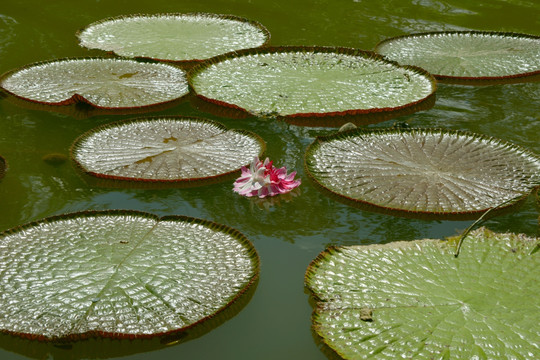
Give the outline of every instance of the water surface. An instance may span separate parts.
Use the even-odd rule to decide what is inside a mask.
[[[100,116],[86,118],[21,108],[0,99],[0,154],[8,161],[9,169],[0,185],[0,231],[51,215],[83,210],[134,209],[164,215],[177,214],[203,218],[237,228],[253,242],[261,258],[261,277],[253,297],[237,315],[202,336],[180,344],[159,348],[133,346],[133,352],[118,353],[115,343],[93,342],[67,350],[38,344],[28,345],[5,336],[0,339],[0,359],[51,358],[80,358],[89,354],[139,359],[326,359],[310,327],[311,306],[303,284],[304,273],[310,261],[329,245],[384,243],[389,241],[452,236],[469,225],[469,221],[433,221],[399,218],[353,208],[328,198],[313,187],[303,170],[303,152],[316,136],[328,133],[329,129],[297,127],[274,121],[254,118],[235,120],[215,116],[199,111],[187,103],[151,115],[184,115],[209,117],[233,128],[253,130],[267,141],[267,154],[278,165],[297,170],[303,181],[300,195],[267,208],[233,193],[231,182],[197,188],[153,190],[104,188],[91,186],[82,180],[69,162],[53,166],[42,159],[53,152],[68,156],[71,143],[82,133],[99,125],[134,116]],[[261,22],[270,30],[272,45],[321,45],[353,47],[370,50],[382,39],[407,33],[444,30],[484,30],[518,32],[540,35],[540,3],[535,0],[446,1],[424,0],[338,1],[232,0],[168,1],[163,0],[79,1],[58,0],[52,1],[20,0],[4,2],[0,10],[0,73],[34,62],[66,57],[97,56],[102,53],[78,47],[75,32],[90,23],[107,17],[125,14],[198,11],[239,15]],[[501,138],[540,153],[540,83],[477,87],[440,84],[435,107],[429,110],[374,125],[378,127],[391,126],[396,121],[403,121],[412,126],[467,130]],[[530,200],[518,211],[495,218],[485,223],[491,230],[520,232],[537,235],[539,214]]]

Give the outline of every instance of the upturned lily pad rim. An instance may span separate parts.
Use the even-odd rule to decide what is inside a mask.
[[[331,293],[318,292],[316,287],[311,285],[312,279],[316,274],[321,264],[328,263],[328,258],[331,258],[333,253],[340,253],[342,249],[353,248],[361,249],[365,252],[387,249],[408,249],[423,252],[421,245],[437,247],[441,250],[441,256],[447,256],[448,258],[455,259],[449,250],[446,255],[442,253],[443,247],[449,249],[456,245],[457,236],[444,239],[421,239],[408,241],[398,240],[387,243],[377,243],[362,245],[333,245],[329,246],[317,255],[309,264],[304,275],[304,286],[310,296],[308,297],[313,309],[311,316],[312,325],[311,329],[316,337],[316,341],[323,346],[322,350],[333,359],[336,355],[340,358],[349,358],[343,352],[343,347],[336,346],[332,346],[329,340],[320,330],[320,324],[314,321],[326,310],[325,303],[333,300],[328,297]],[[524,234],[508,233],[500,233],[492,231],[484,227],[475,230],[467,236],[466,242],[475,241],[488,243],[498,240],[511,241],[518,241],[522,243],[528,242],[530,246],[528,250],[526,247],[516,251],[521,252],[531,256],[535,248],[538,248],[538,240],[534,246],[534,237],[528,236]],[[384,309],[386,306],[378,306],[374,308],[368,308],[369,304],[366,303],[366,309],[374,311]],[[368,323],[378,320],[374,319],[360,319]],[[482,240],[477,240],[473,238],[481,235]],[[362,298],[362,292],[357,290],[357,294]],[[381,335],[372,332],[372,336]],[[337,309],[345,310],[347,308],[342,307]],[[393,261],[391,267],[396,265]],[[354,308],[360,313],[360,309]],[[517,250],[512,249],[512,253]],[[382,284],[383,289],[386,284]],[[497,333],[493,333],[494,338]],[[499,239],[490,239],[499,237]],[[368,355],[375,355],[371,353]]]
[[[80,359],[101,359],[130,356],[134,354],[160,350],[172,346],[176,346],[199,338],[211,332],[238,315],[250,302],[257,290],[260,277],[256,277],[243,294],[239,294],[238,298],[227,307],[202,321],[184,330],[152,338],[143,338],[135,339],[131,338],[89,337],[80,340],[56,339],[49,341],[42,341],[20,337],[16,337],[10,334],[0,332],[0,348],[30,358],[44,358],[48,357],[63,359],[67,351],[78,354]]]
[[[51,338],[34,334],[18,333],[14,333],[4,329],[0,329],[1,332],[13,335],[27,339],[40,341],[69,342],[83,340],[89,338],[134,339],[145,339],[160,338],[166,336],[182,333],[212,318],[221,314],[252,288],[258,281],[260,273],[260,258],[254,246],[244,234],[234,228],[208,220],[182,215],[172,215],[160,216],[147,212],[135,210],[111,209],[107,210],[88,210],[70,213],[55,215],[37,220],[8,229],[0,232],[0,240],[4,237],[46,223],[51,223],[58,221],[83,218],[88,217],[111,216],[131,216],[154,220],[155,222],[174,221],[187,222],[205,226],[210,229],[224,233],[233,237],[247,250],[253,265],[253,275],[241,290],[237,291],[234,297],[222,307],[210,315],[200,319],[199,320],[184,327],[164,332],[148,334],[125,334],[114,332],[92,331],[60,337]]]
[[[260,22],[233,14],[222,14],[202,12],[189,12],[185,13],[175,12],[169,13],[161,13],[149,14],[141,13],[124,15],[108,17],[91,23],[77,31],[76,35],[80,40],[80,34],[90,28],[106,22],[134,18],[157,18],[163,16],[201,16],[211,18],[238,21],[251,25],[262,31],[266,40],[260,47],[264,47],[269,44],[271,37],[269,30]],[[208,59],[206,59],[174,60],[141,56],[137,56],[129,59],[152,60],[180,65],[195,65]],[[127,58],[116,54],[114,51],[106,51],[122,58]],[[99,48],[90,48],[94,50]],[[229,53],[233,53],[236,51],[232,51]]]
[[[259,153],[259,157],[263,156],[266,150],[266,143],[262,137],[255,133],[244,129],[230,129],[222,123],[209,119],[200,117],[176,115],[165,115],[163,116],[157,116],[141,117],[121,120],[101,125],[87,131],[75,139],[70,148],[70,157],[76,168],[84,174],[103,181],[97,181],[97,186],[128,187],[159,188],[166,187],[192,187],[217,183],[236,176],[240,174],[241,168],[217,175],[199,178],[159,179],[135,178],[104,174],[86,170],[76,159],[75,154],[80,145],[85,139],[102,130],[108,129],[138,122],[146,122],[154,120],[186,120],[207,123],[215,126],[225,131],[233,131],[256,140],[261,148]],[[247,164],[241,165],[246,167]]]
[[[419,67],[412,65],[400,65],[400,64],[372,51],[346,47],[314,46],[268,46],[263,48],[245,49],[216,56],[200,63],[195,66],[188,71],[187,76],[190,92],[200,99],[209,103],[223,107],[232,109],[250,116],[254,116],[249,111],[235,104],[229,103],[219,100],[213,99],[197,93],[193,85],[193,79],[198,73],[215,64],[231,59],[253,55],[257,55],[281,53],[326,53],[341,54],[360,57],[377,60],[394,66],[398,68],[410,70],[429,79],[432,87],[431,93],[422,99],[403,105],[395,107],[376,108],[366,109],[354,109],[342,111],[319,113],[314,112],[306,113],[298,113],[286,115],[277,115],[276,119],[284,120],[293,124],[304,125],[311,120],[316,120],[312,126],[338,126],[343,124],[333,125],[317,124],[316,121],[328,118],[341,118],[379,114],[386,114],[395,112],[402,116],[404,110],[409,110],[434,101],[437,84],[436,79],[427,71]],[[344,123],[352,120],[345,119]],[[385,118],[379,121],[388,120]]]
[[[179,105],[184,102],[192,98],[191,94],[187,94],[179,98],[164,103],[147,105],[142,107],[120,108],[99,108],[86,102],[76,102],[65,105],[54,105],[47,103],[38,102],[15,95],[0,87],[0,94],[4,94],[6,101],[18,107],[34,111],[46,111],[69,116],[76,119],[87,119],[95,116],[112,115],[114,116],[119,115],[142,115],[151,112],[156,112],[166,110]]]
[[[514,74],[505,76],[483,76],[479,77],[463,76],[455,76],[436,74],[432,74],[436,80],[442,83],[469,85],[485,85],[504,84],[529,81],[530,80],[540,80],[540,68],[539,70],[530,72]],[[380,46],[395,40],[433,35],[453,35],[457,34],[470,35],[483,35],[506,36],[531,39],[540,40],[540,36],[530,34],[510,32],[484,31],[473,30],[463,31],[456,31],[443,31],[423,32],[401,35],[385,39],[377,43],[374,48],[374,51],[378,53],[378,50]]]
[[[420,131],[429,133],[440,134],[456,134],[473,137],[495,142],[503,146],[507,146],[536,159],[540,162],[540,157],[529,149],[501,139],[477,133],[467,131],[438,128],[415,128],[403,129],[373,128],[369,129],[357,128],[327,135],[317,136],[313,142],[307,146],[304,156],[304,170],[306,174],[318,190],[335,199],[345,204],[365,210],[375,212],[408,218],[432,220],[465,220],[476,219],[479,215],[496,207],[489,216],[494,216],[499,215],[518,207],[524,203],[532,192],[536,189],[540,189],[540,184],[531,188],[529,192],[525,193],[520,197],[505,205],[498,207],[497,204],[490,208],[471,211],[445,212],[417,211],[385,207],[360,199],[355,199],[339,193],[326,187],[322,184],[314,177],[309,169],[309,157],[324,142],[356,135],[361,134],[369,135],[379,133],[408,133]]]
[[[13,97],[26,103],[35,104],[41,106],[53,108],[80,104],[91,107],[99,113],[124,113],[121,111],[136,112],[143,112],[155,110],[170,104],[175,104],[185,99],[190,95],[189,91],[179,97],[173,99],[140,106],[112,107],[102,106],[94,104],[83,96],[77,93],[67,99],[57,102],[44,102],[24,97],[5,89],[1,84],[3,80],[20,71],[26,70],[33,67],[60,62],[94,60],[102,60],[121,61],[169,66],[185,72],[185,70],[174,64],[167,64],[143,59],[141,60],[129,58],[115,57],[65,57],[63,58],[53,59],[31,63],[22,66],[8,71],[0,75],[0,90]]]

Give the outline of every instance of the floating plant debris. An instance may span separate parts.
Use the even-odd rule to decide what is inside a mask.
[[[469,31],[452,31],[450,32],[434,32],[406,35],[387,39],[377,44],[375,51],[399,63],[419,66],[433,74],[438,80],[452,82],[478,84],[487,83],[495,81],[506,82],[512,82],[518,80],[527,80],[526,78],[540,74],[540,36],[512,33]]]
[[[353,205],[365,206],[396,214],[429,214],[442,217],[464,214],[478,214],[512,199],[527,196],[535,187],[540,185],[540,158],[532,152],[501,140],[481,135],[457,131],[433,129],[376,129],[372,130],[356,129],[318,138],[307,148],[305,160],[307,173],[321,188]]]
[[[177,333],[211,317],[230,305],[256,281],[259,271],[259,258],[253,246],[244,236],[234,229],[208,221],[180,216],[159,217],[150,214],[133,211],[105,211],[76,213],[49,218],[0,233],[0,293],[10,295],[0,298],[0,328],[2,332],[38,340],[75,340],[92,336],[120,338],[147,338]]]
[[[198,61],[236,50],[259,47],[269,42],[270,35],[266,28],[257,22],[231,15],[224,15],[205,13],[166,13],[149,15],[141,14],[108,18],[91,24],[78,33],[81,46],[93,49],[99,49],[112,52],[125,57],[140,57],[173,61]]]
[[[4,74],[0,79],[0,86],[10,94],[28,101],[49,105],[67,105],[82,102],[101,109],[126,109],[139,108],[162,104],[176,100],[185,96],[189,93],[185,72],[181,69],[172,65],[157,63],[147,63],[124,59],[86,58],[64,59],[31,64]]]
[[[255,156],[260,156],[264,151],[266,143],[256,134],[242,130],[230,130],[221,124],[207,119],[191,117],[172,117],[153,117],[141,118],[107,124],[93,129],[84,134],[75,141],[72,147],[72,157],[85,172],[97,177],[120,180],[180,183],[185,182],[208,181],[237,173],[241,167],[250,163]]]
[[[402,67],[374,53],[353,49],[317,47],[277,47],[246,50],[220,56],[198,65],[189,72],[188,77],[191,86],[199,98],[218,105],[243,110],[255,116],[268,117],[283,117],[288,121],[293,121],[297,118],[307,117],[313,119],[309,125],[316,126],[322,123],[323,117],[342,117],[396,112],[404,110],[417,111],[417,107],[433,98],[436,87],[434,79],[423,70],[413,67]],[[332,126],[342,125],[335,121]]]
[[[317,302],[312,318],[314,329],[328,346],[345,359],[371,359],[376,352],[376,359],[393,359],[404,356],[417,359],[442,358],[460,359],[477,357],[489,359],[503,358],[510,354],[518,358],[528,358],[539,351],[537,325],[540,321],[538,293],[540,289],[540,283],[537,278],[540,261],[538,254],[529,255],[537,240],[523,235],[494,233],[483,228],[470,233],[459,258],[452,256],[455,246],[453,242],[434,240],[419,240],[378,245],[333,247],[324,251],[311,263],[306,272],[305,281]]]

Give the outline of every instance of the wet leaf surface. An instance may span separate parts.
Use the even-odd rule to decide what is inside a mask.
[[[46,340],[77,339],[92,336],[123,338],[141,338],[159,336],[179,332],[211,317],[229,305],[254,282],[258,275],[258,257],[251,243],[236,230],[204,220],[178,216],[159,218],[150,214],[132,211],[107,211],[70,214],[46,219],[0,233],[0,293],[5,295],[0,298],[0,330],[24,337]]]
[[[540,261],[538,254],[528,255],[537,240],[523,235],[494,233],[485,229],[479,229],[470,234],[465,241],[461,255],[457,259],[453,255],[455,243],[435,240],[422,240],[365,246],[346,246],[330,248],[321,253],[308,268],[305,281],[317,300],[317,306],[313,315],[313,327],[326,344],[345,359],[394,359],[398,357],[423,358],[504,358],[510,356],[518,358],[533,358],[540,350],[538,329],[540,303],[537,295],[540,290],[537,278]]]

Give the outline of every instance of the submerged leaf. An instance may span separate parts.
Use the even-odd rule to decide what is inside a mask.
[[[253,133],[241,130],[230,130],[221,124],[210,120],[192,117],[147,117],[107,124],[93,129],[79,137],[72,146],[72,156],[84,171],[95,176],[113,179],[164,182],[181,182],[212,179],[238,172],[242,166],[250,163],[253,157],[261,155],[265,148],[265,143],[260,137]]]
[[[270,35],[266,29],[259,23],[235,16],[204,13],[169,13],[163,14],[122,16],[105,19],[91,24],[78,33],[81,46],[115,52],[116,54],[127,57],[143,57],[161,60],[180,61],[187,61],[200,60],[237,50],[262,46],[269,40]]]
[[[199,98],[221,105],[242,109],[257,116],[280,117],[294,118],[301,117],[341,116],[391,112],[413,107],[433,97],[436,88],[433,78],[423,70],[411,67],[401,67],[373,53],[353,49],[312,47],[280,47],[240,51],[234,54],[217,57],[192,69],[188,75],[190,83]]]
[[[540,335],[538,331],[540,301],[538,295],[540,284],[537,278],[540,261],[538,254],[528,255],[536,240],[522,235],[493,233],[483,228],[470,233],[459,258],[453,256],[454,244],[436,240],[423,240],[366,246],[346,246],[327,249],[316,258],[308,268],[305,280],[318,302],[312,319],[314,329],[328,346],[346,359],[389,359],[402,358],[425,359],[465,359],[534,358],[540,351]]]
[[[31,64],[4,74],[0,80],[1,87],[14,96],[30,101],[50,105],[65,105],[81,102],[87,103],[97,108],[110,109],[137,108],[160,104],[173,101],[187,95],[189,91],[184,70],[172,65],[140,62],[134,60],[95,58],[81,58],[79,59],[64,59]]]
[[[408,35],[387,39],[377,44],[375,51],[399,63],[419,66],[434,74],[436,78],[443,81],[468,83],[494,81],[512,81],[540,74],[540,36],[511,33],[468,31],[453,31],[451,32],[433,32]]]
[[[150,214],[131,211],[109,211],[77,213],[50,218],[0,233],[0,293],[8,296],[0,296],[0,331],[41,340],[66,339],[77,339],[91,336],[143,338],[165,335],[181,331],[211,317],[228,306],[258,278],[259,262],[255,249],[243,235],[233,229],[204,220],[178,216],[159,218]]]
[[[321,187],[353,204],[368,204],[373,207],[398,212],[441,215],[441,216],[483,212],[508,200],[527,195],[535,187],[540,185],[540,158],[530,151],[494,138],[457,131],[430,129],[400,129],[366,130],[359,129],[318,138],[307,148],[305,162],[308,175]]]

